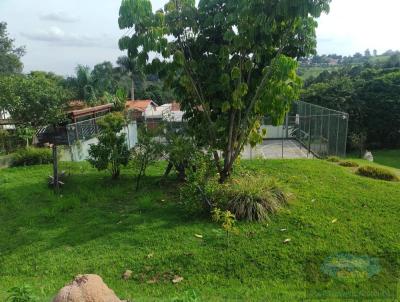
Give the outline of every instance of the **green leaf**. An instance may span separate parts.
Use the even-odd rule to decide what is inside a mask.
[[[180,66],[183,66],[184,64],[185,59],[183,53],[179,50],[175,52],[174,57],[174,62]]]
[[[224,102],[222,105],[222,109],[221,107],[222,112],[226,112],[230,110],[231,106],[229,102]]]
[[[238,67],[234,67],[231,71],[231,79],[234,80],[240,79],[241,75],[241,72],[239,68]]]

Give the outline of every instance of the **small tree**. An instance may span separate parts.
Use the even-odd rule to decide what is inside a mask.
[[[164,146],[156,138],[160,133],[159,129],[150,129],[145,126],[139,127],[138,136],[138,143],[133,151],[133,165],[137,172],[136,185],[136,190],[140,189],[139,188],[142,177],[145,176],[147,168],[154,162],[162,157]]]
[[[20,127],[22,128],[17,128],[17,134],[19,138],[23,139],[26,143],[26,148],[30,147],[29,146],[29,141],[32,139],[36,132],[34,128],[30,127]]]
[[[89,161],[93,167],[97,168],[99,171],[104,170],[110,170],[113,179],[117,179],[120,175],[121,166],[126,166],[129,161],[130,153],[126,141],[126,135],[120,133],[125,124],[125,120],[122,114],[118,113],[112,113],[99,120],[98,125],[102,128],[98,138],[100,142],[96,145],[91,145],[89,152]]]
[[[186,178],[187,170],[189,169],[194,170],[196,165],[197,155],[201,152],[197,146],[194,139],[187,133],[186,129],[175,129],[167,127],[165,138],[166,138],[167,143],[165,147],[165,153],[168,164],[167,168],[163,177],[167,177],[173,168],[177,171],[179,180],[184,181]]]

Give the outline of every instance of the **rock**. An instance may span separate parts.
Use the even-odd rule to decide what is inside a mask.
[[[185,279],[183,277],[176,275],[175,275],[172,281],[175,285],[176,284],[181,282]]]
[[[109,287],[105,284],[100,276],[96,275],[88,274],[90,275],[80,275],[76,277],[70,284],[61,289],[57,295],[53,300],[53,302],[122,302]]]
[[[374,158],[372,152],[368,151],[366,151],[363,157],[363,159],[368,160],[366,161],[373,162],[374,160]]]
[[[132,276],[133,272],[130,270],[126,270],[122,276],[123,279],[125,280],[129,280]]]

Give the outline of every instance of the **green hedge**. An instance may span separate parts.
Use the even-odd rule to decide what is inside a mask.
[[[51,149],[47,148],[36,148],[31,147],[27,148],[21,149],[14,153],[12,157],[12,165],[13,167],[24,166],[39,165],[44,164],[48,164],[52,163],[52,153]]]

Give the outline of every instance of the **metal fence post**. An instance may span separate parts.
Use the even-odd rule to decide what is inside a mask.
[[[338,144],[339,136],[339,132],[340,120],[338,115],[337,117],[337,119],[338,123],[337,121],[336,136],[336,156],[338,156]]]

